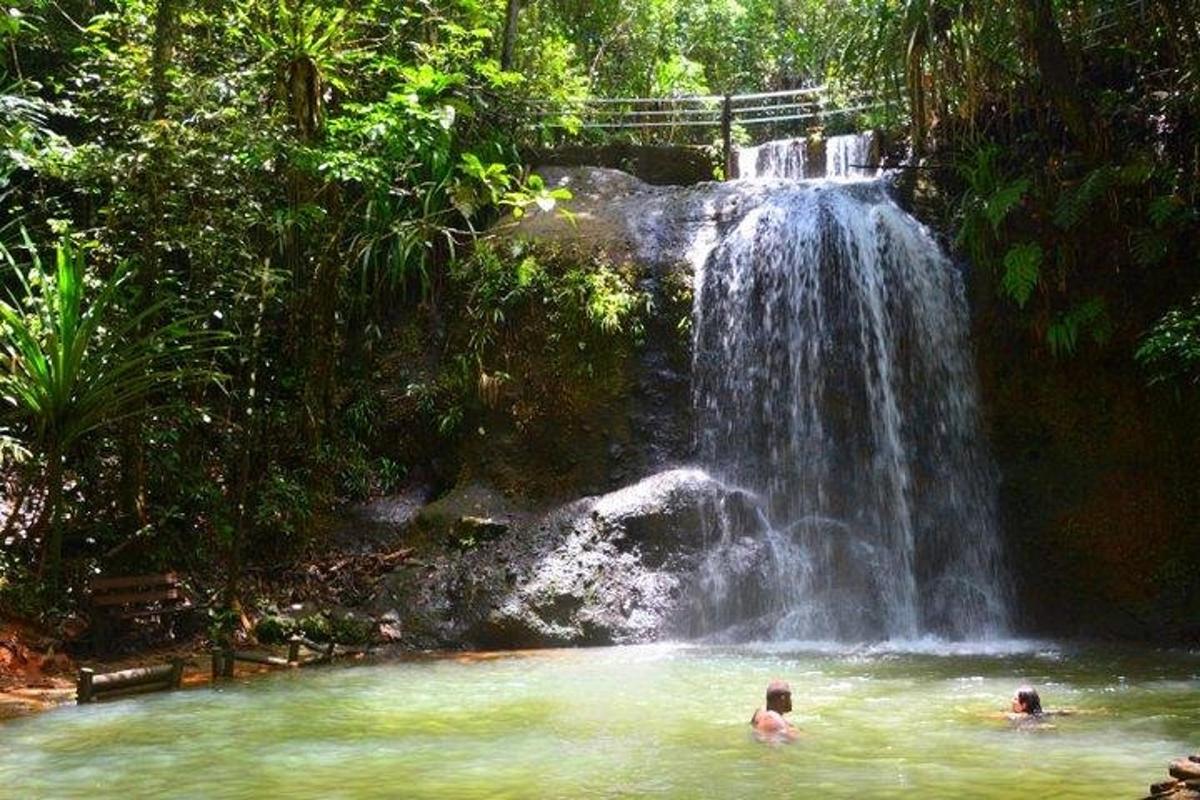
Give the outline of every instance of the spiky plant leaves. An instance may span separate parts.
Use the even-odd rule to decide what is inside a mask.
[[[29,265],[21,265],[7,252],[6,259],[16,285],[6,298],[0,297],[0,354],[5,362],[0,381],[4,420],[43,462],[50,496],[48,507],[52,529],[44,563],[56,571],[61,551],[60,515],[62,471],[75,446],[90,434],[126,419],[163,410],[184,385],[221,379],[211,360],[224,343],[223,334],[205,328],[201,317],[185,314],[176,316],[167,299],[158,302],[133,315],[121,316],[120,295],[129,270],[123,266],[91,292],[87,288],[83,250],[64,239],[56,248],[53,270],[44,264],[36,248],[26,234],[24,247],[30,255]]]

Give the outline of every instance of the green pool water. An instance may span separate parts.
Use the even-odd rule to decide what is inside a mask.
[[[94,706],[66,708],[0,726],[0,795],[16,798],[484,798],[741,797],[768,798],[1137,798],[1165,774],[1166,761],[1200,747],[1200,657],[1196,654],[1012,644],[978,651],[932,645],[912,651],[781,646],[722,648],[666,645],[521,654],[477,660],[432,659],[345,668],[314,669]],[[791,681],[801,739],[790,745],[754,742],[747,723],[768,681],[776,676]],[[1071,707],[1077,714],[1055,719],[1053,728],[1019,730],[999,716],[1018,683],[1037,685],[1048,707]]]

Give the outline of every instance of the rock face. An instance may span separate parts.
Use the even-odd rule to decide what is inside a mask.
[[[682,468],[664,471],[615,492],[571,502],[543,513],[524,512],[481,486],[459,489],[421,513],[415,524],[437,554],[426,563],[394,573],[380,593],[374,614],[398,616],[405,642],[417,646],[524,647],[645,642],[678,632],[700,562],[702,546],[701,509],[710,503],[749,510],[754,498],[724,485],[697,469]]]
[[[774,181],[654,185],[612,168],[553,166],[536,169],[549,185],[571,188],[573,221],[535,211],[520,221],[512,235],[605,255],[614,263],[633,262],[656,307],[619,401],[547,433],[534,445],[527,432],[491,424],[461,461],[472,468],[437,483],[461,482],[445,499],[424,510],[412,527],[434,537],[424,555],[430,567],[397,573],[379,610],[402,616],[402,636],[417,643],[513,646],[593,641],[638,641],[670,628],[670,618],[687,605],[685,584],[696,559],[694,538],[681,537],[663,566],[649,548],[635,547],[637,520],[614,536],[589,516],[602,497],[620,497],[626,486],[693,460],[689,318],[695,248],[708,248],[780,185]],[[1124,339],[1067,360],[1029,354],[1028,337],[1001,323],[1011,313],[990,289],[993,279],[982,271],[970,279],[974,341],[988,441],[1000,467],[1000,516],[1005,551],[1017,574],[1020,630],[1037,634],[1196,638],[1200,594],[1188,577],[1200,559],[1195,520],[1200,518],[1200,497],[1193,477],[1200,468],[1200,417],[1195,409],[1152,395],[1125,355],[1161,308],[1151,309],[1116,332]],[[545,512],[517,508],[496,491],[436,522],[429,517],[474,485],[519,490],[523,476],[545,474],[562,478],[538,497]],[[617,620],[616,593],[629,590],[628,619]],[[588,581],[613,595],[611,603],[587,597]]]
[[[1169,764],[1168,771],[1171,777],[1170,779],[1152,784],[1146,800],[1197,800],[1200,796],[1200,754],[1176,759]]]
[[[596,166],[622,170],[636,176],[647,183],[657,185],[688,185],[712,180],[714,175],[714,162],[707,148],[699,147],[615,143],[601,146],[572,145],[556,147],[552,150],[527,153],[529,162],[544,167],[573,167]]]

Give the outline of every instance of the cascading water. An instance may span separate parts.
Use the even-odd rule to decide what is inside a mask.
[[[873,132],[836,136],[818,140],[799,138],[772,141],[755,147],[741,149],[738,153],[738,177],[743,179],[766,178],[770,177],[799,179],[812,178],[853,178],[874,177],[879,171],[874,165],[878,160],[876,152],[878,139]]]
[[[690,633],[742,638],[867,640],[935,635],[953,638],[984,638],[1004,633],[1008,592],[997,541],[993,470],[981,437],[964,293],[959,275],[925,229],[891,200],[882,180],[743,181],[745,193],[757,201],[697,256],[694,387],[699,455],[711,473],[758,496],[758,519],[714,508],[705,521],[710,547],[697,595]],[[807,162],[792,142],[765,145],[743,159],[757,178],[804,176]],[[827,163],[839,178],[866,164],[871,145],[865,137],[835,137],[824,144]]]

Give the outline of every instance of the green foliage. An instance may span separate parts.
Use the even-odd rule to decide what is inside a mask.
[[[615,334],[622,333],[636,341],[643,332],[643,319],[649,308],[647,296],[633,287],[628,273],[623,274],[608,264],[598,263],[576,265],[559,255],[525,251],[524,245],[516,245],[507,254],[494,247],[482,247],[471,260],[460,262],[451,276],[466,290],[465,315],[473,321],[468,348],[477,362],[482,363],[491,347],[511,331],[511,324],[520,313],[531,307],[544,311],[551,343],[564,343],[578,352],[580,358],[577,368],[586,373],[595,371],[588,361],[589,350]]]
[[[1076,351],[1081,336],[1087,335],[1098,345],[1104,344],[1111,335],[1111,326],[1105,302],[1100,298],[1091,298],[1072,307],[1058,316],[1048,327],[1046,338],[1052,354],[1056,356],[1070,355]]]
[[[355,646],[364,646],[370,644],[374,636],[375,627],[371,619],[348,612],[331,615],[329,623],[329,639],[340,644]]]
[[[20,288],[6,301],[0,298],[0,348],[9,366],[0,377],[0,393],[13,420],[30,434],[29,446],[65,454],[80,438],[105,426],[162,408],[145,402],[161,390],[177,390],[189,383],[209,381],[220,377],[208,363],[222,337],[203,328],[197,315],[184,316],[148,329],[146,323],[168,305],[165,300],[127,318],[112,318],[118,311],[119,294],[129,273],[124,268],[102,283],[87,302],[83,250],[64,240],[57,246],[54,271],[45,268],[33,243],[25,240],[31,263],[23,268],[10,257],[9,264]]]
[[[0,298],[0,351],[7,367],[0,374],[0,413],[28,449],[44,461],[48,498],[45,504],[51,528],[43,562],[57,574],[62,549],[61,503],[64,468],[80,440],[118,423],[162,411],[174,404],[174,394],[189,386],[213,381],[221,377],[210,362],[221,346],[222,336],[204,328],[196,315],[183,316],[153,325],[152,318],[166,309],[167,301],[154,304],[135,314],[121,314],[119,300],[128,272],[122,269],[90,291],[85,279],[83,250],[64,239],[57,247],[54,270],[47,268],[28,236],[24,244],[31,261],[24,267],[7,255],[16,286],[6,301]]]
[[[1135,354],[1139,364],[1146,372],[1151,384],[1200,384],[1200,297],[1195,297],[1187,305],[1168,311],[1143,338]]]
[[[433,380],[412,383],[407,391],[443,435],[463,433],[467,419],[476,419],[487,409],[505,406],[526,426],[550,410],[545,401],[569,383],[585,386],[599,398],[619,387],[613,373],[626,351],[639,345],[650,308],[649,296],[637,288],[631,266],[619,267],[589,258],[583,262],[569,254],[512,241],[480,246],[470,259],[458,262],[451,271],[452,286],[461,298],[462,335],[452,342],[457,354]]]
[[[263,617],[256,623],[254,631],[255,638],[262,644],[277,645],[285,643],[296,631],[295,623],[289,618],[270,614]]]
[[[826,134],[851,124],[910,125],[923,170],[955,159],[957,243],[1010,302],[1008,313],[1057,355],[1106,338],[1137,292],[1194,292],[1196,53],[1176,4],[1147,3],[1153,23],[1089,29],[1104,3],[1055,4],[1057,24],[1097,114],[1104,159],[1066,133],[1023,19],[1008,3],[937,0],[617,0],[523,3],[514,71],[498,66],[504,2],[256,0],[233,4],[122,0],[101,4],[11,0],[0,15],[0,239],[9,243],[16,219],[46,243],[71,230],[87,245],[89,271],[74,244],[50,267],[8,269],[0,283],[4,307],[0,470],[13,465],[64,492],[58,521],[81,558],[97,558],[130,530],[153,530],[153,560],[183,560],[219,581],[239,555],[276,559],[309,539],[318,516],[339,502],[385,493],[436,459],[419,442],[478,431],[489,414],[504,413],[528,428],[563,406],[578,409],[622,391],[621,363],[641,339],[649,304],[632,267],[539,250],[479,233],[536,209],[570,215],[570,192],[524,172],[522,149],[580,134],[580,101],[590,96],[759,91],[823,84],[838,103],[852,104],[865,93],[891,103],[863,119],[825,119]],[[1167,315],[1138,351],[1152,375],[1191,375],[1190,306]],[[12,567],[24,578],[45,533],[34,531]],[[418,332],[400,366],[391,350],[400,327]],[[670,311],[684,332],[691,323],[685,286]],[[765,135],[762,128],[737,130],[738,141]]]
[[[991,261],[993,249],[997,244],[1004,225],[1014,210],[1025,198],[1030,188],[1030,181],[1023,177],[1013,178],[1006,173],[1001,163],[1001,150],[993,143],[988,142],[977,147],[957,163],[956,170],[967,188],[959,204],[959,225],[956,244],[967,249],[977,263],[982,265]],[[1021,291],[1021,282],[1014,284],[1018,294],[1009,291],[1010,296],[1027,298],[1033,287]],[[1024,254],[1026,270],[1021,277],[1029,277],[1028,260],[1030,255]],[[1037,279],[1035,263],[1032,276],[1035,286]],[[1006,255],[1006,283],[1008,273]]]
[[[1067,229],[1073,228],[1081,223],[1096,201],[1108,191],[1112,184],[1116,171],[1110,167],[1102,167],[1088,173],[1086,177],[1074,188],[1068,188],[1062,193],[1054,210],[1054,221],[1060,228]]]
[[[313,613],[298,620],[296,624],[296,631],[308,638],[317,641],[329,641],[333,633],[333,626],[328,616],[322,613]]]
[[[212,606],[207,611],[209,624],[207,634],[211,642],[222,645],[227,645],[231,642],[233,634],[237,629],[239,622],[237,613],[233,608]]]
[[[278,466],[271,466],[261,487],[259,501],[255,513],[255,523],[263,529],[271,531],[293,546],[303,537],[313,516],[313,499],[308,487],[299,475],[294,474]]]
[[[1043,258],[1043,251],[1038,243],[1021,243],[1010,248],[1003,260],[1004,272],[1000,288],[1020,307],[1024,307],[1040,280],[1040,269]]]

